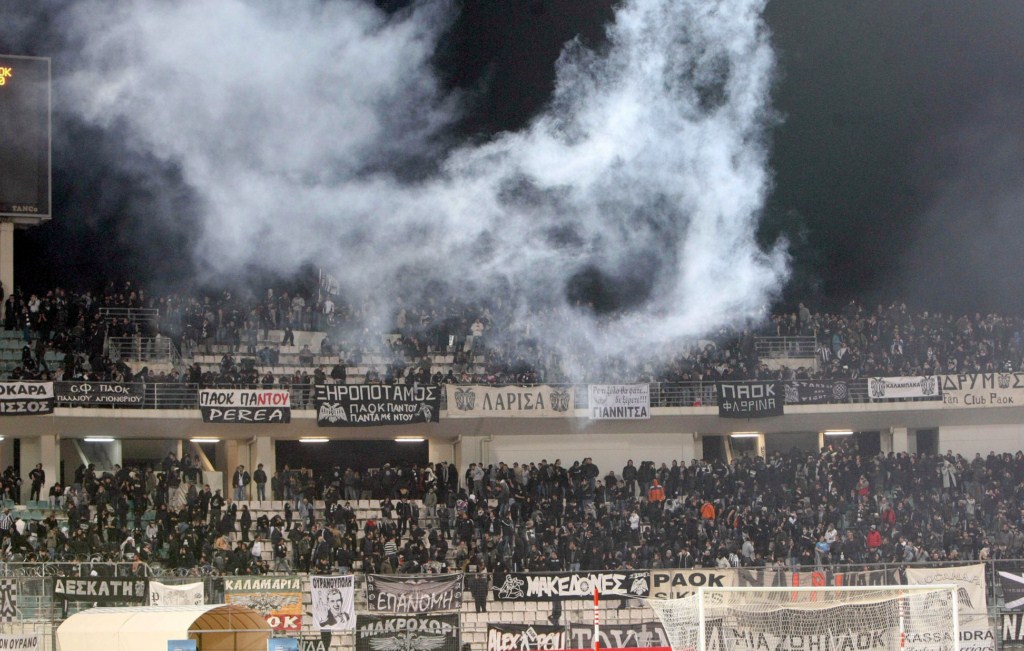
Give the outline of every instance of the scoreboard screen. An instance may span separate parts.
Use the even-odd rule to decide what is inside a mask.
[[[0,217],[14,218],[15,223],[33,224],[51,218],[51,122],[50,59],[42,58],[0,55]]]

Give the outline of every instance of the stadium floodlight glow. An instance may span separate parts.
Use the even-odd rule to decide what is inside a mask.
[[[824,433],[825,436],[851,436],[854,432],[851,430],[826,430]]]
[[[326,437],[300,437],[300,442],[307,443],[325,443],[330,440]]]
[[[215,437],[193,437],[189,440],[194,443],[218,443],[222,439]]]
[[[395,438],[395,442],[403,443],[424,442],[426,438],[417,436],[403,436]]]
[[[115,437],[95,436],[91,436],[89,437],[85,437],[84,440],[85,442],[94,443],[107,443],[115,441]]]
[[[735,433],[731,433],[730,436],[732,438],[758,438],[761,434],[757,432],[737,432]]]

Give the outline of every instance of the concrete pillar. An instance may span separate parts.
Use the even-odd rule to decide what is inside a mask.
[[[702,436],[698,433],[683,433],[680,438],[681,448],[680,454],[681,456],[679,460],[681,465],[688,465],[692,459],[696,459],[701,456],[702,446]]]
[[[3,286],[5,297],[11,295],[14,289],[14,225],[9,219],[0,220],[0,280]]]
[[[8,435],[7,437],[1,437],[5,440],[0,441],[0,471],[13,464],[13,445],[14,439]]]
[[[247,464],[247,468],[251,465],[250,473],[254,472],[257,465],[262,463],[267,474],[268,478],[268,485],[267,490],[270,491],[269,480],[277,471],[276,452],[276,444],[272,437],[268,436],[260,436],[255,438],[250,450],[250,464]]]
[[[894,446],[894,438],[892,430],[883,430],[879,432],[880,440],[880,449],[881,453],[886,455],[894,451],[893,444]]]
[[[894,427],[890,429],[892,442],[891,444],[893,452],[897,454],[904,452],[910,452],[910,445],[908,429],[904,427]]]
[[[428,453],[430,464],[436,464],[442,462],[454,463],[455,459],[455,444],[448,441],[428,439]]]
[[[38,437],[26,438],[21,439],[21,447],[20,473],[22,480],[22,486],[20,503],[25,503],[28,499],[31,492],[31,483],[27,477],[36,464],[41,463],[46,479],[40,494],[40,498],[45,500],[50,486],[59,479],[60,449],[59,440],[57,434],[46,434]]]

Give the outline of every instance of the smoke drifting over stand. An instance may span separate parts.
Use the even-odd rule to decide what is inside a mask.
[[[555,90],[547,107],[519,131],[502,133],[482,143],[453,142],[453,129],[466,98],[443,90],[431,60],[457,9],[449,2],[418,2],[391,15],[361,0],[272,4],[226,0],[220,2],[139,0],[131,3],[76,1],[56,16],[66,49],[57,68],[61,110],[97,129],[117,129],[126,149],[174,165],[196,200],[201,231],[195,253],[202,276],[224,278],[253,265],[286,272],[311,264],[333,273],[349,296],[377,296],[379,326],[393,313],[396,299],[428,291],[465,297],[501,295],[536,334],[589,340],[602,353],[616,354],[643,343],[655,345],[760,317],[786,278],[787,258],[782,244],[765,253],[753,238],[770,184],[764,133],[774,119],[768,103],[775,62],[761,1],[629,0],[618,6],[600,52],[569,41],[558,62]]]

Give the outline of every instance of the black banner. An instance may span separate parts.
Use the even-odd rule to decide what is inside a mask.
[[[148,604],[148,590],[149,582],[147,578],[67,578],[57,577],[54,583],[54,597],[68,601],[82,601],[102,604],[121,603],[131,603]]]
[[[1004,601],[1004,610],[1024,610],[1024,568],[1018,563],[999,563],[997,567],[997,574],[1002,590]]]
[[[389,575],[366,575],[366,586],[368,606],[370,611],[404,613],[420,613],[459,610],[462,604],[464,576],[460,573],[443,575],[415,575],[404,577]]]
[[[8,416],[53,414],[54,406],[54,382],[0,382],[0,415]]]
[[[623,625],[612,625],[601,623],[599,630],[600,649],[659,647],[671,647],[664,628],[659,622],[650,621]],[[570,624],[569,645],[564,648],[579,649],[593,649],[593,625]]]
[[[1001,638],[1004,643],[1014,643],[1013,646],[1019,646],[1020,643],[1024,643],[1024,613],[1006,613],[1002,615],[1001,622],[1002,634]]]
[[[650,571],[624,570],[622,571],[599,571],[587,573],[554,573],[542,574],[508,573],[501,585],[495,587],[495,599],[501,601],[552,601],[558,599],[593,599],[594,588],[598,589],[602,599],[630,597],[643,598],[648,597],[650,592]]]
[[[204,423],[231,423],[238,424],[261,423],[290,423],[290,392],[286,389],[202,389],[199,393],[201,411]]]
[[[355,651],[405,650],[459,651],[459,614],[441,615],[391,616],[356,615]]]
[[[844,403],[849,399],[849,390],[847,382],[843,380],[793,380],[785,383],[785,389],[784,396],[786,405]]]
[[[83,382],[63,382],[56,385],[56,400],[64,404],[98,406],[96,405],[115,405],[125,407],[140,406],[144,403],[145,385],[141,383]]]
[[[583,647],[567,647],[565,629],[561,626],[543,625],[505,624],[488,624],[487,631],[487,651],[551,651],[569,648],[585,648]]]
[[[729,383],[716,383],[717,398],[720,418],[743,418],[745,419],[782,416],[785,391],[784,382],[741,382]]]
[[[439,422],[441,388],[433,385],[399,386],[372,384],[349,385],[338,384],[334,385],[315,385],[315,400],[317,404],[317,425],[323,427],[356,427],[398,425],[420,423]]]

